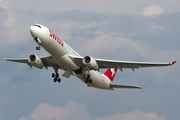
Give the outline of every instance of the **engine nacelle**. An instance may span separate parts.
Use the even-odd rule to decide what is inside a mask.
[[[29,63],[35,67],[40,68],[38,69],[42,69],[44,67],[43,63],[40,58],[36,55],[35,54],[31,54],[30,56],[29,54],[28,61]]]
[[[96,61],[96,60],[89,56],[85,56],[83,59],[83,64],[90,69],[97,70],[99,69],[98,65]]]

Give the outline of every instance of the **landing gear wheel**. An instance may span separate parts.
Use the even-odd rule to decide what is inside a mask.
[[[57,73],[58,74],[52,73],[52,78],[54,78],[54,82],[59,82],[60,83],[61,82],[61,78],[59,78],[59,74]]]
[[[36,46],[36,50],[40,50],[40,46]]]
[[[55,73],[52,73],[52,78],[55,78],[56,77]]]
[[[85,75],[84,73],[83,78],[86,79],[86,74]]]
[[[56,78],[54,77],[58,78],[59,76],[59,74],[52,73],[52,78]]]
[[[59,78],[56,80],[60,83],[61,82],[61,78]]]
[[[90,79],[90,75],[88,74],[86,78],[86,79]]]
[[[92,79],[90,79],[89,81],[90,85],[92,83]]]
[[[59,76],[58,72],[56,75],[57,79]]]
[[[90,80],[90,75],[89,74],[85,74],[84,73],[83,78],[88,80],[89,78]]]
[[[83,77],[85,80],[86,85],[88,83],[92,84],[90,83],[92,83],[92,79],[90,79],[90,75],[88,74],[84,74]]]
[[[58,81],[57,80],[57,78],[54,78],[54,82]]]

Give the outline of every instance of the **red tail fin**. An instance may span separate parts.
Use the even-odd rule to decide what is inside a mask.
[[[111,68],[111,72],[109,69],[104,73],[105,77],[106,75],[112,82],[116,74],[117,70],[117,68]]]

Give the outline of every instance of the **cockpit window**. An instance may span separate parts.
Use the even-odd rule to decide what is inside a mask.
[[[36,26],[40,28],[42,27],[39,25],[33,25]]]

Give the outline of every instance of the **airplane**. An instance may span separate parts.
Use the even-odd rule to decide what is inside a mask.
[[[38,46],[36,46],[36,50],[40,50],[41,46],[42,47],[50,54],[50,56],[44,57],[38,57],[38,56],[34,54],[30,54],[28,58],[18,59],[8,59],[4,55],[4,59],[8,61],[16,62],[21,63],[25,63],[31,67],[33,66],[37,68],[42,69],[44,66],[47,70],[49,68],[47,67],[52,67],[56,73],[52,73],[52,78],[54,78],[54,82],[61,82],[61,78],[59,78],[58,68],[65,71],[63,75],[61,75],[67,78],[68,78],[72,75],[77,77],[85,83],[88,87],[92,87],[101,89],[110,90],[115,90],[115,88],[121,88],[142,89],[142,88],[137,86],[121,85],[114,84],[112,83],[118,69],[122,72],[124,68],[128,68],[134,70],[139,68],[150,67],[170,66],[174,65],[177,61],[175,61],[168,63],[143,62],[122,61],[112,60],[99,59],[88,56],[83,57],[81,56],[61,39],[49,29],[46,27],[40,24],[35,24],[30,27],[30,32],[33,39],[36,42]],[[98,71],[101,69],[108,69],[102,74]]]

